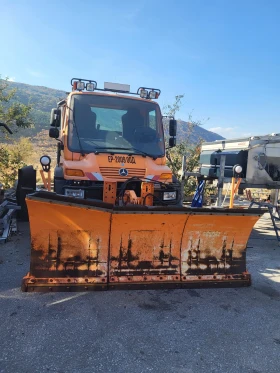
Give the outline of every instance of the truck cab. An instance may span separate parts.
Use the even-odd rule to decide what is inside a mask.
[[[72,197],[90,199],[108,202],[120,203],[120,193],[124,194],[125,190],[133,191],[135,203],[143,204],[143,186],[150,194],[148,199],[152,205],[177,205],[180,200],[180,187],[172,175],[170,168],[166,166],[165,143],[163,124],[163,118],[159,105],[153,100],[158,98],[161,90],[142,87],[138,89],[137,93],[131,93],[128,85],[105,83],[103,89],[97,88],[96,81],[75,78],[71,80],[72,90],[65,100],[60,101],[55,109],[52,108],[50,136],[58,140],[57,163],[54,173],[54,189],[56,193]],[[176,123],[175,119],[169,119],[169,147],[176,146]]]

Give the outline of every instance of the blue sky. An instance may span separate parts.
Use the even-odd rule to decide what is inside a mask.
[[[163,0],[74,0],[35,0],[0,0],[1,38],[0,61],[0,75],[10,77],[16,81],[70,91],[70,78],[75,77],[95,79],[102,88],[104,81],[110,81],[130,84],[133,91],[143,85],[162,89],[160,105],[172,103],[175,95],[184,94],[183,105],[177,117],[186,120],[191,112],[194,119],[205,121],[204,128],[212,130],[228,138],[233,137],[279,132],[280,112],[280,0],[272,0],[175,0],[171,1]]]

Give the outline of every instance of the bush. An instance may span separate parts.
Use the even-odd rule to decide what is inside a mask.
[[[0,178],[1,182],[5,188],[10,188],[14,185],[16,180],[18,176],[18,169],[23,167],[23,166],[27,165],[29,157],[32,153],[33,149],[31,142],[28,138],[20,138],[20,140],[11,144],[4,144],[0,145],[0,161],[1,159]]]

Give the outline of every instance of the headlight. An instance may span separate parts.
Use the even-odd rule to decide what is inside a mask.
[[[51,163],[51,159],[50,157],[45,155],[46,156],[42,156],[40,159],[40,163],[45,166],[49,165]]]
[[[164,192],[163,195],[163,200],[175,200],[176,198],[176,191],[171,191],[173,192]]]
[[[242,171],[242,166],[238,165],[237,165],[234,167],[234,171],[238,174],[240,174]]]
[[[43,171],[48,172],[50,169],[51,162],[51,158],[49,156],[45,155],[41,157],[40,160],[41,166],[42,164]]]
[[[71,197],[80,198],[84,198],[84,190],[78,189],[65,189],[65,195]]]

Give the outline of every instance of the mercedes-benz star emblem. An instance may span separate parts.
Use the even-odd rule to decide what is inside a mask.
[[[128,170],[124,168],[121,168],[119,171],[119,175],[124,177],[128,175]]]

